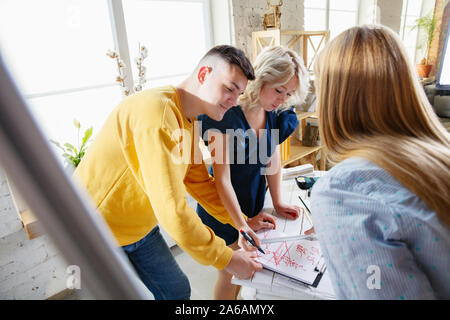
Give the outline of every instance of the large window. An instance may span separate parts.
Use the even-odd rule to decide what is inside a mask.
[[[403,0],[403,5],[401,23],[401,27],[400,34],[409,56],[412,61],[416,63],[416,48],[418,36],[418,32],[417,28],[411,31],[411,29],[415,22],[421,15],[422,10],[423,0]]]
[[[304,0],[305,31],[330,30],[330,37],[332,38],[347,29],[357,24],[358,20],[359,0]]]
[[[330,38],[334,37],[343,31],[357,24],[359,5],[359,0],[304,0],[304,19],[305,23],[304,28],[305,31],[317,31],[330,30]],[[320,38],[318,37],[311,38],[312,44],[308,41],[308,52],[312,52],[320,45]],[[307,66],[311,63],[313,56],[308,57]]]
[[[20,89],[27,99],[32,111],[48,138],[64,142],[76,143],[76,133],[72,118],[76,118],[85,126],[93,126],[98,131],[106,113],[121,100],[121,91],[114,82],[116,70],[105,54],[107,49],[114,47],[108,12],[107,1],[72,1],[50,0],[41,1],[23,0],[2,0],[0,4],[0,45],[1,52]]]
[[[123,5],[129,49],[132,55],[137,55],[139,43],[147,46],[149,51],[147,79],[151,87],[155,86],[175,83],[188,75],[211,45],[209,22],[209,12],[208,1],[199,0],[189,1],[169,1],[125,0]],[[133,78],[137,77],[137,69],[133,67]]]
[[[305,23],[304,30],[307,31],[319,31],[328,29],[328,9],[327,0],[304,0],[304,25]]]
[[[124,70],[126,78],[137,80],[137,69],[133,60],[138,56],[138,42],[148,48],[148,58],[144,60],[147,82],[143,89],[168,84],[176,84],[190,72],[198,60],[211,45],[209,30],[209,13],[208,0],[180,0],[176,1],[130,0],[123,1],[113,0],[1,0],[0,5],[0,52],[47,138],[77,145],[77,130],[72,124],[75,117],[85,127],[94,126],[94,136],[100,129],[109,113],[124,97],[120,85],[115,81],[118,74],[117,64],[105,54],[111,49],[128,56],[128,63]]]

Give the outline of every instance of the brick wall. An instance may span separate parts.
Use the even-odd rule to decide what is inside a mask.
[[[45,235],[32,240],[29,240],[20,220],[14,198],[4,172],[0,169],[0,300],[4,300],[17,299],[21,300],[26,299],[41,300],[50,298],[57,295],[63,296],[67,293],[66,286],[67,273],[65,273],[67,264],[50,239]]]
[[[259,31],[263,30],[262,22],[264,14],[267,10],[267,0],[254,0],[250,1],[246,0],[232,0],[232,12],[234,24],[234,34],[236,46],[245,52],[247,56],[251,58],[252,51],[251,44],[252,46],[251,33],[255,31]],[[304,26],[304,19],[303,15],[304,9],[303,1],[295,0],[284,0],[282,6],[280,7],[281,15],[281,30],[303,30]],[[272,0],[269,2],[273,5],[280,3],[277,0]]]
[[[447,27],[449,21],[450,13],[450,4],[448,4],[444,10],[443,8],[444,0],[436,0],[435,12],[438,16],[438,19],[436,27],[435,34],[433,41],[431,45],[428,57],[429,57],[429,63],[433,65],[431,76],[437,76],[438,64],[441,58]]]

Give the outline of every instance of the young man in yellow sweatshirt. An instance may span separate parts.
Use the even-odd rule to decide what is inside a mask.
[[[257,270],[261,270],[261,265],[252,259],[256,256],[252,252],[232,251],[220,237],[216,237],[213,231],[204,225],[196,213],[186,202],[187,191],[220,222],[233,224],[231,218],[221,202],[213,179],[208,173],[200,155],[198,140],[198,129],[194,127],[194,120],[202,113],[219,122],[227,110],[236,105],[239,95],[243,93],[249,80],[254,80],[254,72],[250,62],[241,50],[230,46],[218,46],[211,49],[201,60],[194,72],[177,87],[169,86],[146,90],[128,97],[111,113],[76,170],[75,174],[86,187],[97,207],[112,231],[118,243],[127,254],[141,279],[156,299],[190,299],[190,283],[177,264],[159,231],[158,223],[162,226],[179,246],[201,264],[223,269],[241,278],[249,278]]]

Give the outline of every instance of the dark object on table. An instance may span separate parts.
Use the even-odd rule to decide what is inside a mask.
[[[317,177],[313,177],[299,176],[294,178],[296,182],[298,187],[303,190],[309,190],[319,178]]]

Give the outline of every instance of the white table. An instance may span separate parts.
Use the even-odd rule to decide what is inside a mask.
[[[263,268],[263,272],[256,272],[252,278],[247,280],[241,280],[233,277],[232,283],[242,285],[241,294],[242,298],[246,300],[266,300],[289,299],[293,300],[330,299],[335,299],[335,295],[332,286],[328,273],[325,271],[321,279],[317,288],[311,286],[288,283],[287,279]],[[298,232],[302,234],[312,226],[306,218],[300,218],[294,221],[285,219],[276,215],[269,192],[267,192],[263,211],[271,213],[277,216],[277,228],[286,233]],[[287,203],[304,207],[298,197],[300,195],[308,207],[310,207],[309,199],[307,196],[307,192],[298,188],[294,179],[290,179],[281,181],[282,200]],[[325,173],[321,171],[316,171],[308,176],[320,176]]]

